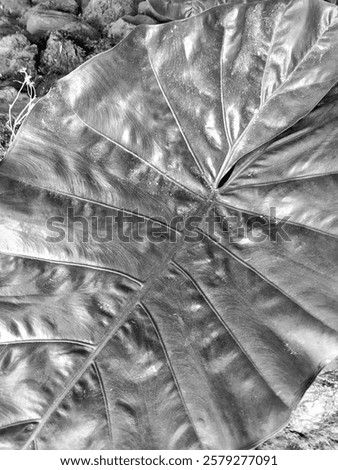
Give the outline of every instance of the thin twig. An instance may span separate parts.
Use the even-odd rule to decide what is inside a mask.
[[[34,104],[36,96],[36,92],[34,84],[32,77],[28,74],[26,69],[22,68],[19,72],[23,74],[24,78],[18,91],[16,96],[13,101],[9,106],[8,114],[9,118],[6,124],[6,126],[9,130],[11,134],[9,144],[10,148],[19,128],[26,117],[28,115]],[[18,100],[22,91],[26,86],[29,101],[16,118],[13,113],[14,107]]]

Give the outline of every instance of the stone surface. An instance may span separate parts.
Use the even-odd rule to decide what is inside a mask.
[[[17,89],[13,87],[9,86],[0,86],[0,162],[5,155],[7,151],[12,134],[10,126],[8,126],[9,116],[9,109],[11,106],[11,116],[12,120],[19,116],[19,115],[29,103],[30,99],[26,93],[19,93]]]
[[[137,11],[137,6],[135,0],[90,0],[90,1],[86,8],[85,8],[83,16],[86,21],[91,24],[94,25],[102,30],[105,27],[116,21],[120,18],[125,15],[134,15]]]
[[[27,38],[22,34],[8,35],[0,39],[0,78],[6,78],[19,73],[20,69],[25,68],[30,75],[34,76],[36,72],[35,65],[35,58],[37,54],[37,48],[35,45],[31,45]]]
[[[0,113],[0,163],[1,161],[5,155],[10,138],[10,131],[8,130],[6,125],[8,117],[7,114],[4,114]]]
[[[136,26],[144,24],[151,25],[158,24],[158,21],[155,19],[146,15],[141,15],[139,14],[134,16],[128,15],[124,16],[122,19],[127,22],[131,24]]]
[[[15,34],[22,31],[21,30],[21,29],[17,24],[12,18],[8,18],[4,16],[5,17],[0,17],[0,38],[9,35]]]
[[[274,437],[263,443],[258,449],[265,450],[271,449],[276,450],[286,450],[333,449],[338,450],[338,376],[337,361],[333,364],[334,370],[323,371],[305,394],[299,405],[294,412],[288,425]]]
[[[41,63],[40,68],[43,73],[50,74],[50,73],[63,76],[69,73],[84,62],[85,54],[84,50],[69,40],[64,38],[63,35],[58,32],[52,32],[47,42],[47,46],[41,57]]]
[[[22,110],[29,102],[29,97],[24,93],[18,93],[18,90],[10,86],[6,86],[8,87],[0,88],[0,114],[8,115],[9,106],[14,104],[12,111],[14,115],[19,114]]]
[[[32,0],[32,3],[36,5],[41,9],[50,10],[54,10],[66,12],[66,13],[77,14],[79,10],[79,6],[75,0]]]
[[[78,1],[80,8],[80,9],[83,13],[85,9],[88,5],[90,1],[91,0],[79,0],[79,3]]]
[[[137,26],[130,23],[121,18],[120,19],[110,25],[107,29],[108,36],[110,39],[111,37],[115,44],[116,44],[126,37],[130,32],[134,30]]]
[[[5,14],[7,14],[12,15],[18,17],[19,21],[21,19],[23,20],[24,15],[27,10],[31,7],[30,0],[0,0],[0,10]]]
[[[146,15],[155,19],[159,22],[161,22],[163,21],[163,17],[156,12],[150,5],[147,1],[141,1],[138,6],[138,14],[141,15]]]
[[[108,50],[112,48],[113,47],[115,43],[112,39],[105,36],[98,41],[93,42],[89,45],[91,46],[90,51],[87,50],[86,60],[88,60],[98,54]]]
[[[74,38],[83,40],[87,38],[92,39],[99,39],[99,34],[97,30],[91,26],[81,21],[75,16],[71,14],[52,10],[35,10],[28,18],[26,27],[28,32],[41,37],[48,36],[51,31],[59,30],[67,33]]]
[[[8,86],[4,86],[6,87],[0,88],[0,113],[4,112],[2,109],[3,104],[9,104],[13,102],[18,92],[17,91],[14,87]]]
[[[138,6],[138,14],[147,14],[149,12],[150,8],[150,6],[147,1],[141,1]]]

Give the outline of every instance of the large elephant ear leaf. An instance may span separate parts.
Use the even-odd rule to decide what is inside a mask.
[[[252,447],[281,428],[313,379],[325,364],[338,355],[338,160],[337,156],[338,76],[336,56],[338,44],[337,7],[317,0],[283,0],[233,6],[221,5],[192,18],[157,26],[140,26],[114,49],[100,54],[58,82],[55,88],[34,106],[0,168],[1,195],[0,354],[0,442],[2,448],[75,449],[235,449]]]
[[[147,0],[151,8],[158,19],[164,21],[177,20],[191,17],[199,14],[213,7],[220,5],[230,5],[250,3],[254,3],[256,0]],[[272,0],[264,0],[268,2]]]
[[[232,5],[250,3],[254,3],[258,0],[147,0],[151,8],[158,19],[164,21],[168,21],[182,19],[194,16],[213,7],[220,5]],[[325,0],[330,3],[337,4],[337,0]],[[276,1],[274,0],[260,0],[263,1]]]
[[[196,15],[217,5],[233,3],[246,3],[246,0],[148,0],[148,2],[158,17],[164,21],[181,19],[190,17]]]

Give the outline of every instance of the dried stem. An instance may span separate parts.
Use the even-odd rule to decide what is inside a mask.
[[[34,84],[31,76],[27,72],[25,68],[24,68],[19,71],[24,75],[24,79],[21,83],[20,89],[19,89],[15,98],[11,104],[10,103],[8,114],[9,118],[6,125],[9,130],[11,134],[9,144],[10,148],[19,128],[24,120],[31,110],[35,102],[36,92]],[[20,96],[20,94],[25,87],[29,98],[29,102],[26,105],[17,116],[14,116],[13,112],[15,104],[16,104]]]

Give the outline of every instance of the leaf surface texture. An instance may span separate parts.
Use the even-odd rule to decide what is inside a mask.
[[[236,449],[252,447],[280,429],[322,367],[338,354],[337,238],[338,234],[337,143],[338,73],[336,54],[338,43],[337,7],[315,0],[297,0],[216,6],[194,17],[157,26],[140,26],[115,48],[93,58],[63,79],[33,108],[0,168],[1,197],[0,354],[0,448],[80,449]],[[51,242],[50,217],[64,220],[71,209],[74,218],[70,238]],[[112,238],[106,241],[107,221],[124,215],[130,218],[123,234],[130,242],[122,241],[116,224],[112,224]],[[150,240],[151,223],[162,229],[161,243]],[[196,216],[195,232],[174,222]],[[96,238],[91,233],[84,220],[95,221]],[[257,243],[257,226],[264,239]],[[281,223],[288,238],[280,236]]]

